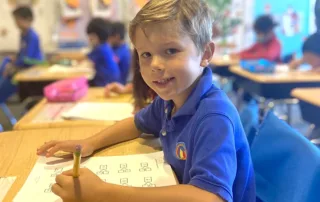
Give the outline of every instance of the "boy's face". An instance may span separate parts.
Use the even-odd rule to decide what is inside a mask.
[[[93,33],[89,33],[88,36],[89,42],[92,47],[95,47],[99,45],[100,43],[99,37],[95,34]]]
[[[16,25],[19,29],[19,30],[23,31],[29,29],[31,26],[32,22],[29,20],[24,19],[19,17],[14,17],[14,18]]]
[[[320,68],[320,55],[317,55],[313,53],[309,52],[305,52],[303,56],[303,58],[304,62],[309,64],[313,67],[311,68]]]
[[[196,81],[201,75],[203,71],[201,65],[206,66],[202,64],[203,58],[197,49],[194,43],[189,36],[180,34],[172,23],[159,23],[161,24],[149,25],[142,29],[138,27],[135,34],[134,44],[139,56],[140,71],[144,80],[150,88],[152,88],[163,100],[173,100],[175,103],[182,100],[182,103],[188,97],[193,88]],[[213,51],[210,58],[211,59]]]
[[[121,43],[121,39],[119,35],[113,35],[115,36],[111,36],[108,38],[108,42],[111,46],[115,46]]]
[[[273,33],[271,30],[270,32],[264,33],[260,32],[256,32],[256,38],[258,43],[266,43],[270,41],[272,37]]]

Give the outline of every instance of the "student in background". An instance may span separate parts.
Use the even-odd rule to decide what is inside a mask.
[[[108,43],[111,45],[117,60],[120,70],[121,75],[120,82],[121,84],[125,85],[127,82],[128,77],[130,68],[131,56],[131,51],[129,47],[125,41],[126,31],[125,25],[123,23],[119,22],[113,22],[111,26],[111,34],[109,38],[108,39]]]
[[[111,33],[111,24],[103,19],[101,18],[93,18],[89,23],[87,27],[87,32],[90,43],[92,47],[92,51],[88,55],[89,60],[93,62],[96,73],[92,82],[91,81],[91,85],[95,86],[99,86],[103,87],[107,84],[114,82],[121,82],[120,72],[119,68],[115,60],[113,51],[107,41]]]
[[[133,81],[125,85],[116,82],[106,85],[105,90],[105,96],[110,98],[111,94],[111,93],[124,94],[133,94],[134,102],[134,114],[144,108],[152,102],[156,96],[156,94],[144,81],[141,76],[138,63],[139,59],[138,58],[138,54],[136,50],[134,50],[132,59],[131,64],[131,68],[133,72]]]
[[[256,38],[257,42],[252,46],[248,49],[236,54],[232,54],[231,57],[235,58],[239,58],[245,60],[267,59],[267,60],[276,62],[280,61],[281,51],[281,45],[276,36],[274,32],[274,29],[277,24],[273,21],[272,17],[268,15],[263,15],[259,17],[255,20],[254,26],[254,30],[256,34]]]
[[[20,31],[21,35],[20,43],[20,47],[19,51],[16,56],[6,57],[0,66],[0,103],[5,102],[7,98],[11,96],[17,90],[14,84],[12,84],[11,79],[17,72],[34,65],[42,62],[43,58],[43,54],[40,47],[40,42],[39,38],[37,34],[32,27],[32,23],[34,19],[33,14],[31,8],[26,6],[22,6],[15,9],[12,13],[15,21],[16,25]]]
[[[314,34],[308,37],[304,43],[302,48],[303,56],[301,59],[292,61],[289,65],[291,69],[296,69],[301,65],[305,63],[310,65],[312,67],[312,71],[319,71],[320,69],[320,33],[314,33]]]
[[[80,176],[74,180],[72,176],[72,171],[67,171],[56,177],[56,181],[51,190],[65,201],[73,202],[78,201],[132,201],[130,202],[147,201],[158,202],[162,201],[171,202],[181,201],[196,202],[221,202],[225,201],[250,202],[256,200],[254,173],[252,165],[248,143],[236,109],[223,91],[212,84],[212,71],[208,67],[214,53],[214,44],[212,40],[212,14],[205,0],[150,0],[138,13],[130,25],[130,37],[138,53],[138,59],[137,64],[144,82],[159,95],[152,104],[138,112],[135,116],[121,121],[96,135],[84,140],[60,141],[50,141],[37,150],[38,155],[44,154],[48,157],[53,156],[59,150],[73,152],[76,145],[82,145],[82,156],[90,156],[95,150],[139,137],[142,133],[153,134],[161,140],[165,159],[171,166],[175,172],[179,184],[174,186],[155,188],[149,188],[125,187],[106,183],[88,169],[80,169]]]
[[[16,25],[20,31],[21,35],[20,43],[20,47],[19,51],[16,56],[10,57],[10,62],[7,66],[3,71],[3,76],[11,76],[15,73],[20,70],[31,66],[40,63],[43,59],[43,54],[41,50],[39,37],[32,27],[33,18],[33,14],[31,8],[24,6],[22,6],[17,8],[13,11],[13,15]]]

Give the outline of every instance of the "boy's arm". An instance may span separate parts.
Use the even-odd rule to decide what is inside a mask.
[[[241,52],[240,54],[240,58],[243,59],[262,59],[262,58],[273,61],[277,60],[280,55],[281,51],[281,49],[280,45],[276,44],[274,44],[268,48],[262,48],[253,47],[247,51]]]
[[[151,188],[139,188],[125,187],[121,187],[117,185],[110,185],[114,188],[108,189],[110,190],[102,193],[106,196],[101,197],[109,200],[107,201],[120,202],[126,201],[135,202],[145,201],[160,202],[175,202],[179,201],[188,202],[224,202],[221,198],[216,195],[198,188],[191,185],[180,185],[167,187]]]

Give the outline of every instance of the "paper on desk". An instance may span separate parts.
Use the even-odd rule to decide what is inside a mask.
[[[50,66],[48,71],[51,73],[70,73],[87,72],[92,72],[92,69],[86,67],[80,66],[79,67],[73,66],[68,66],[55,64],[55,65]]]
[[[0,202],[3,201],[4,198],[14,182],[15,182],[16,178],[17,177],[0,177]]]
[[[103,180],[109,183],[125,186],[142,187],[157,187],[175,185],[176,181],[170,165],[164,162],[164,156],[162,151],[149,154],[132,155],[124,156],[94,157],[81,162],[81,167],[85,167],[89,169],[97,175]],[[51,185],[54,184],[56,176],[64,171],[71,169],[73,164],[72,160],[61,162],[61,159],[57,158],[52,158],[46,159],[40,156],[24,185],[15,198],[13,202],[24,202],[28,201],[37,202],[58,202],[63,201],[57,196],[51,192]]]
[[[126,118],[132,117],[133,115],[132,113],[134,109],[131,103],[98,103],[82,102],[84,103],[79,103],[70,110],[69,111],[62,114],[62,117],[68,119],[94,120],[107,121],[120,121]]]

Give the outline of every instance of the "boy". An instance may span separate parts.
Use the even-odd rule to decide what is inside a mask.
[[[214,52],[214,44],[211,40],[212,34],[212,20],[208,5],[202,0],[151,0],[141,9],[130,25],[130,37],[138,53],[138,63],[143,78],[147,85],[159,95],[152,104],[138,112],[134,118],[129,118],[88,139],[73,141],[52,141],[40,147],[36,153],[41,154],[45,153],[48,158],[59,150],[73,152],[76,144],[81,144],[83,149],[83,156],[90,156],[96,149],[139,137],[142,132],[156,135],[161,140],[166,161],[171,165],[181,185],[157,188],[143,188],[123,187],[106,183],[101,180],[89,170],[83,168],[80,173],[80,177],[74,180],[70,170],[55,178],[57,183],[52,186],[52,191],[66,201],[131,201],[174,202],[178,201],[191,202],[195,201],[212,202],[232,201],[239,202],[250,202],[255,201],[255,186],[254,177],[248,144],[237,111],[223,92],[212,84],[212,72],[208,67]],[[76,185],[80,190],[74,190]]]
[[[128,77],[130,68],[131,56],[130,48],[129,47],[125,42],[126,29],[124,24],[119,22],[114,22],[116,23],[112,23],[112,28],[111,35],[108,39],[109,44],[112,46],[114,53],[117,57],[118,63],[120,70],[121,75],[120,82],[121,84],[125,85],[127,82]]]
[[[87,32],[90,44],[93,48],[92,52],[88,54],[88,58],[93,62],[96,72],[95,76],[91,84],[94,86],[100,86],[102,87],[109,83],[116,82],[120,82],[120,71],[118,66],[114,58],[114,55],[110,46],[107,42],[109,36],[111,32],[110,24],[103,19],[99,18],[93,18],[89,23],[87,27]]]
[[[308,37],[304,43],[302,49],[303,55],[302,59],[291,62],[289,66],[290,66],[291,69],[295,69],[299,67],[301,64],[305,63],[309,64],[312,68],[313,71],[319,71],[320,69],[320,45],[319,47],[320,41],[320,33],[314,33],[314,34]]]
[[[1,66],[0,71],[0,102],[3,102],[16,91],[16,89],[10,80],[18,71],[39,63],[43,60],[43,55],[41,51],[39,38],[35,31],[32,29],[33,15],[32,10],[28,7],[23,6],[16,8],[13,12],[13,16],[17,26],[21,33],[20,49],[17,56],[5,58]]]
[[[256,38],[257,42],[253,46],[248,49],[241,52],[240,53],[231,55],[231,57],[237,57],[244,60],[248,60],[265,59],[276,62],[280,60],[281,54],[281,45],[276,36],[274,32],[274,29],[277,24],[273,21],[272,17],[268,15],[264,15],[257,18],[254,24],[254,30],[256,34]]]

